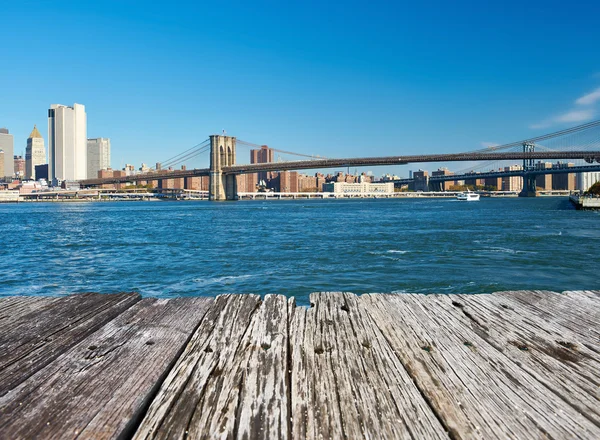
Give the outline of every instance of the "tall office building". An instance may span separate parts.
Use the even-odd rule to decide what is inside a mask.
[[[0,169],[0,177],[13,177],[14,173],[14,140],[13,135],[9,134],[8,129],[4,128],[0,128],[0,149],[4,151],[4,165],[2,169]]]
[[[98,171],[110,168],[110,149],[111,151],[110,139],[106,138],[87,139],[87,174],[88,178],[98,178]]]
[[[52,103],[48,112],[48,127],[49,149],[48,153],[49,177],[51,181],[78,180],[87,179],[87,118],[84,105],[75,104],[71,107]]]
[[[27,141],[26,154],[26,167],[25,174],[26,178],[35,180],[37,179],[35,169],[36,166],[46,164],[46,155],[44,143],[44,139],[35,125]]]

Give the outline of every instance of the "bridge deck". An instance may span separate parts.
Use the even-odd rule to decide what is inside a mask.
[[[212,298],[142,299],[137,294],[81,294],[63,298],[11,297],[0,299],[0,430],[3,438],[185,438],[213,437],[278,438],[600,438],[600,292],[563,292],[518,291],[483,295],[356,295],[340,293],[311,294],[311,308],[299,307],[283,296],[227,295]]]

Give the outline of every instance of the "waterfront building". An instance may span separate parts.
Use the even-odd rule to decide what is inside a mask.
[[[52,103],[48,112],[48,141],[49,145],[48,158],[50,178],[55,185],[57,181],[70,180],[81,180],[87,178],[87,118],[84,105],[75,103],[72,107]]]
[[[198,190],[209,191],[209,176],[197,176],[195,177],[189,177],[185,178],[185,189],[192,190]]]
[[[174,178],[176,179],[171,179],[173,182],[173,189],[185,189],[185,178]],[[186,166],[182,164],[181,168],[182,172],[186,170]]]
[[[401,178],[395,174],[391,175],[388,173],[384,175],[379,179],[383,182],[400,180]],[[371,176],[369,176],[365,173],[363,172],[360,177],[364,179],[365,178],[370,180],[367,181],[371,181]],[[412,177],[412,170],[410,173],[411,179]]]
[[[4,163],[4,159],[5,153],[4,155],[4,150],[0,149],[0,180],[2,180],[4,176],[3,177]]]
[[[0,150],[4,150],[4,164],[2,169],[0,169],[0,178],[3,177],[12,178],[14,174],[14,140],[13,135],[10,134],[8,129],[4,128],[0,128]]]
[[[248,174],[242,174],[236,176],[237,182],[237,188],[238,192],[256,192],[258,183],[258,173],[250,173]]]
[[[576,177],[575,173],[565,173],[561,174],[552,174],[552,190],[574,190],[576,187]],[[572,168],[575,165],[572,163],[566,163],[558,162],[552,165],[554,169]]]
[[[279,174],[279,191],[287,193],[294,193],[298,192],[298,173],[295,171],[284,171]]]
[[[471,178],[469,178],[462,181],[462,185],[482,187],[486,186],[485,179],[479,178],[476,176],[481,173],[472,171],[468,173],[465,174],[471,174],[474,176]],[[455,185],[459,186],[461,185],[461,181],[455,181],[454,183]]]
[[[576,185],[577,189],[582,191],[586,191],[595,183],[600,181],[600,172],[588,172],[584,173],[577,173],[577,180]]]
[[[36,180],[43,180],[41,179],[48,181],[49,179],[48,166],[47,162],[46,164],[39,165],[35,165],[34,170]]]
[[[316,192],[318,188],[317,181],[317,175],[313,176],[301,175],[298,178],[298,192]]]
[[[418,171],[413,172],[414,191],[429,191],[429,175],[427,171],[419,169]]]
[[[323,184],[323,192],[330,192],[336,194],[358,194],[356,195],[365,194],[394,194],[394,182],[380,183],[370,183],[366,182],[360,183],[334,182]]]
[[[502,190],[502,178],[500,177],[490,177],[484,179],[484,186],[491,189],[496,188],[494,189],[498,191]],[[498,171],[502,171],[501,167]],[[490,170],[491,173],[495,170]]]
[[[448,168],[443,167],[437,170],[432,172],[432,177],[441,176],[450,176],[455,174],[447,169]],[[451,188],[450,187],[454,185],[454,181],[445,181],[441,182],[441,187],[442,191],[447,191]]]
[[[47,163],[45,147],[43,138],[35,124],[34,127],[27,140],[26,153],[25,177],[28,179],[36,180],[35,166]]]
[[[325,176],[321,173],[316,173],[315,175],[317,186],[317,190],[318,192],[322,192],[323,190],[323,186],[327,181],[326,176]]]
[[[269,148],[267,145],[263,145],[260,149],[256,149],[250,150],[250,164],[269,163],[274,162],[274,150]],[[272,172],[261,172],[257,174],[257,182],[262,180],[266,182],[276,177]]]
[[[508,176],[502,178],[502,191],[521,191],[523,188],[523,176]],[[503,171],[512,171],[521,170],[524,168],[520,165],[510,165],[512,166],[505,167]]]
[[[536,188],[542,190],[552,190],[552,174],[547,174],[543,175],[536,175]],[[541,161],[535,164],[535,170],[547,169],[551,169],[553,165],[551,162],[541,162]]]
[[[14,173],[17,178],[21,179],[25,178],[26,167],[26,163],[25,159],[21,156],[14,155]]]
[[[95,177],[100,170],[106,169],[110,168],[111,156],[111,143],[109,138],[93,138],[91,139],[87,139],[87,176],[91,178]]]
[[[135,167],[134,165],[130,164],[126,164],[122,170],[123,171],[125,172],[125,176],[129,176],[134,175],[136,174]]]

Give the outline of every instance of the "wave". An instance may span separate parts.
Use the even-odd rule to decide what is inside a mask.
[[[209,278],[204,279],[198,278],[192,279],[193,282],[200,286],[205,286],[215,284],[225,284],[223,285],[235,284],[238,280],[242,280],[247,279],[253,277],[253,275],[241,275],[237,276],[229,276]]]

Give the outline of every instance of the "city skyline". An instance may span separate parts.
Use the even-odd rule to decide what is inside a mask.
[[[88,138],[109,137],[113,140],[113,167],[120,168],[129,163],[161,161],[224,129],[229,133],[254,142],[288,150],[334,157],[357,156],[364,148],[375,149],[382,155],[440,151],[459,152],[525,138],[597,117],[600,98],[600,61],[587,55],[594,52],[599,40],[593,17],[598,17],[599,5],[586,4],[571,13],[544,3],[485,5],[455,6],[436,4],[434,8],[382,3],[368,7],[356,1],[344,8],[313,3],[279,6],[233,4],[226,12],[218,5],[175,5],[166,9],[151,5],[139,9],[129,2],[76,5],[68,3],[57,5],[6,5],[6,12],[12,19],[0,31],[1,38],[10,42],[2,56],[8,68],[0,72],[0,82],[6,86],[0,111],[0,126],[7,126],[16,139],[25,139],[33,124],[44,126],[45,110],[51,102],[85,102],[90,118]],[[560,27],[561,32],[522,34],[498,29],[527,29],[532,16],[540,17],[547,28]],[[44,43],[50,28],[69,28],[80,37],[76,42],[66,35],[57,35],[52,47]],[[32,51],[53,75],[42,75],[28,68],[25,59]],[[87,25],[92,16],[104,32],[90,31]],[[221,17],[227,16],[227,30],[220,27]],[[385,171],[407,174],[401,167]],[[204,26],[190,26],[200,19]]]

